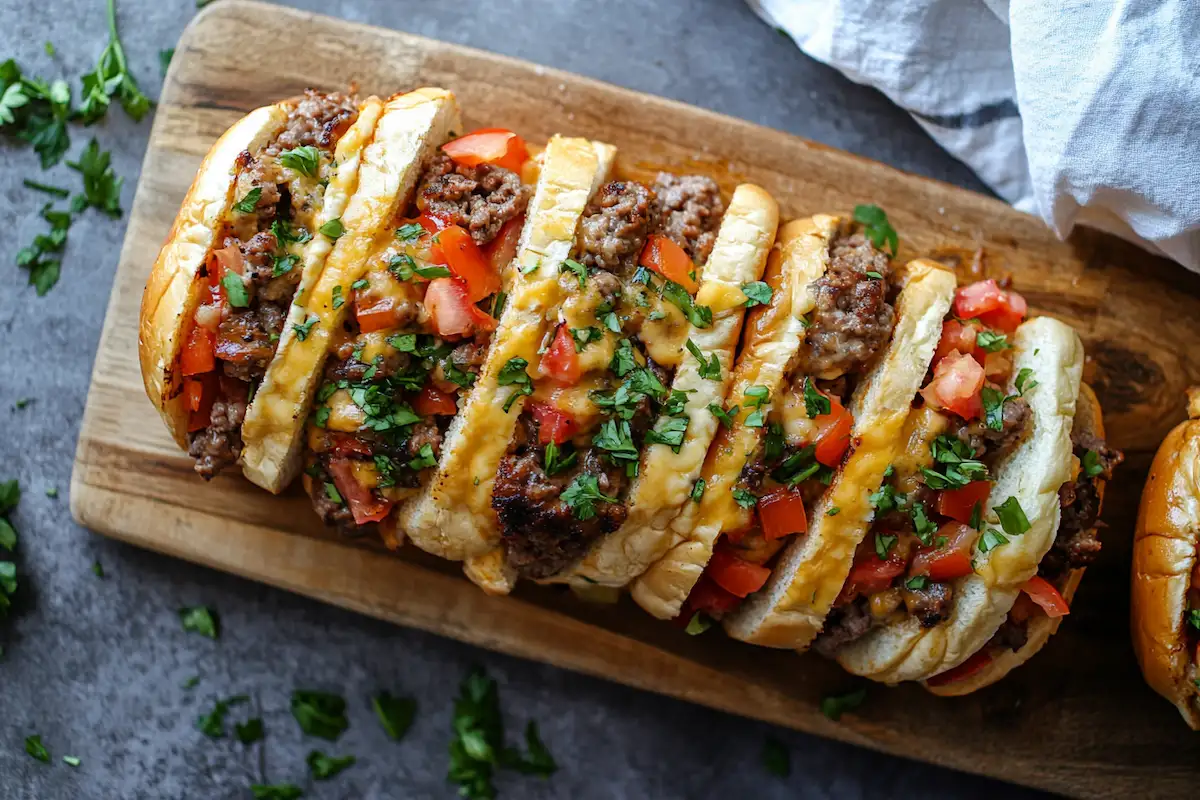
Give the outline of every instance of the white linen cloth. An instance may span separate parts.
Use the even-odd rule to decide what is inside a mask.
[[[837,68],[853,81],[876,87],[909,113],[947,150],[969,165],[996,192],[1019,209],[1039,215],[1062,238],[1078,223],[1109,230],[1200,272],[1200,0],[746,0],[762,18],[789,35],[809,56]]]

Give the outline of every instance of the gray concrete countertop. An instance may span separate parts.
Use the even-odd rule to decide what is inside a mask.
[[[1018,789],[759,724],[368,619],[289,594],[109,541],[77,527],[69,517],[66,491],[89,375],[125,224],[87,211],[72,227],[59,286],[39,299],[14,264],[15,252],[45,227],[36,214],[45,198],[21,186],[24,177],[76,188],[79,177],[63,165],[43,174],[29,148],[0,144],[0,194],[7,234],[0,243],[0,271],[6,278],[0,314],[0,480],[18,477],[25,495],[12,518],[21,535],[19,611],[0,630],[0,796],[7,799],[110,798],[247,798],[263,767],[270,781],[299,783],[309,798],[451,798],[455,788],[445,781],[452,706],[459,682],[473,663],[483,665],[498,681],[511,736],[534,718],[561,768],[549,782],[505,774],[497,782],[501,797],[574,798],[840,797],[1025,795]],[[497,51],[742,117],[972,189],[982,188],[969,171],[937,148],[908,117],[881,96],[808,59],[736,0],[605,0],[427,3],[393,0],[301,0],[296,4],[323,13]],[[12,1],[0,4],[0,52],[36,75],[68,78],[78,96],[78,77],[92,69],[107,37],[102,0]],[[152,98],[161,86],[158,52],[172,45],[195,12],[193,0],[119,0],[124,46],[137,79]],[[91,131],[72,125],[71,159],[94,134],[124,177],[123,205],[129,209],[150,127],[149,119],[137,125],[117,109]],[[267,732],[261,751],[199,734],[194,722],[217,698],[247,693],[260,705]],[[303,737],[287,708],[294,688],[322,688],[345,696],[351,728],[335,745]],[[389,740],[373,717],[368,698],[380,689],[418,698],[416,723],[402,743]],[[177,608],[206,603],[220,611],[224,631],[217,642],[181,630]],[[310,783],[303,758],[312,748],[359,757],[357,764],[329,782]],[[776,778],[762,767],[761,752],[766,736],[778,737],[791,750],[791,778]],[[55,757],[46,765],[26,756],[22,741],[36,732]],[[82,759],[77,769],[61,762],[67,753]],[[202,678],[190,691],[181,686],[192,674]],[[58,55],[45,54],[44,41],[54,42]],[[104,578],[92,574],[94,560],[103,565]]]

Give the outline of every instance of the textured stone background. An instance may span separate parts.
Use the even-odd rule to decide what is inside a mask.
[[[260,704],[267,730],[263,759],[268,779],[305,785],[307,798],[451,798],[455,790],[445,782],[452,700],[469,665],[482,663],[501,684],[501,700],[513,733],[535,718],[561,767],[550,782],[506,776],[497,783],[502,797],[573,798],[842,797],[1026,795],[1017,789],[786,731],[395,627],[248,582],[141,551],[90,534],[70,521],[66,495],[77,429],[124,225],[89,212],[73,225],[60,286],[39,300],[13,264],[15,251],[44,228],[36,213],[44,199],[20,186],[23,176],[76,187],[78,178],[63,165],[42,176],[32,151],[0,144],[0,197],[7,233],[0,242],[0,272],[9,288],[0,295],[0,418],[8,422],[0,442],[0,479],[18,477],[26,494],[13,518],[21,534],[22,612],[0,631],[0,798],[245,798],[260,773],[259,755],[230,740],[212,741],[195,731],[194,720],[218,698],[247,692]],[[497,51],[735,115],[973,189],[981,185],[884,98],[811,61],[734,0],[605,0],[425,3],[388,0],[304,0],[297,5],[324,13]],[[10,0],[0,5],[0,57],[12,56],[35,75],[76,79],[92,68],[107,37],[102,0]],[[357,755],[359,764],[329,782],[309,785],[303,756],[318,742],[303,739],[287,708],[289,693],[300,686],[341,692],[350,702],[351,729],[327,752]],[[119,0],[120,24],[131,67],[149,96],[159,94],[158,50],[172,46],[195,11],[192,0]],[[118,109],[92,132],[73,127],[72,158],[93,133],[113,155],[116,172],[125,177],[124,206],[130,205],[151,121],[134,124]],[[388,741],[371,713],[368,697],[381,688],[418,697],[419,717],[405,741]],[[176,608],[203,602],[222,615],[224,633],[218,643],[181,631]],[[761,748],[770,734],[791,749],[793,771],[784,781],[761,767]],[[21,742],[38,732],[55,757],[49,766],[28,758]],[[77,770],[60,763],[64,753],[83,759]],[[180,685],[195,673],[203,680],[189,692]],[[105,579],[92,575],[93,560],[103,563]],[[46,39],[58,47],[53,59],[42,51]],[[18,398],[33,398],[23,411],[13,407]]]

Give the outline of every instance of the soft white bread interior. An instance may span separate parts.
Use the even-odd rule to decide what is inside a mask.
[[[1016,497],[1031,526],[1024,534],[1011,536],[1007,543],[982,553],[977,542],[973,555],[975,572],[955,581],[951,619],[932,628],[923,628],[912,615],[901,622],[877,628],[838,651],[836,658],[847,671],[888,683],[924,679],[957,666],[989,641],[1007,616],[1023,584],[1036,573],[1038,564],[1054,542],[1060,516],[1058,490],[1070,478],[1072,446],[1071,433],[1081,381],[1083,347],[1073,327],[1044,316],[1023,323],[1013,337],[1014,354],[1013,377],[1028,367],[1038,384],[1023,394],[1032,411],[1032,431],[1023,442],[995,466],[988,511],[983,518],[984,527],[1000,527],[994,507]],[[1017,392],[1011,381],[1007,393]]]
[[[1187,633],[1188,594],[1197,568],[1197,549],[1200,545],[1200,389],[1189,389],[1188,413],[1191,419],[1175,427],[1161,444],[1154,460],[1141,499],[1134,540],[1131,624],[1134,650],[1147,683],[1161,695],[1172,702],[1190,727],[1200,731],[1200,690],[1194,653],[1189,652]]]
[[[298,475],[302,458],[302,439],[311,400],[311,389],[319,379],[324,360],[324,348],[318,349],[342,314],[331,307],[331,299],[317,287],[335,243],[320,230],[330,220],[341,219],[344,232],[337,246],[377,234],[377,221],[361,211],[365,206],[383,201],[378,197],[361,197],[352,214],[349,207],[359,188],[365,148],[387,136],[376,128],[384,111],[384,103],[373,95],[360,104],[358,117],[337,143],[334,155],[335,170],[324,190],[322,203],[313,224],[312,239],[302,248],[301,277],[274,356],[246,412],[242,428],[243,448],[240,461],[246,478],[275,494],[281,491]],[[296,334],[296,327],[315,317],[316,321],[302,341]],[[417,165],[410,162],[405,168],[414,172]],[[378,187],[366,184],[363,188],[370,192]],[[348,283],[342,291],[350,292]]]
[[[498,545],[498,524],[491,506],[491,492],[497,467],[508,447],[524,405],[524,396],[517,396],[506,412],[504,404],[518,387],[499,385],[499,374],[510,359],[519,357],[534,365],[548,326],[547,319],[559,303],[558,274],[574,243],[575,230],[593,192],[607,178],[616,152],[611,146],[584,139],[554,136],[547,144],[514,261],[519,267],[505,271],[511,278],[510,294],[484,365],[466,401],[447,432],[436,474],[420,494],[400,508],[400,526],[418,547],[444,558],[460,561],[489,554]],[[474,568],[468,563],[468,573],[488,591],[506,592],[513,578],[504,565],[503,554],[492,553]]]
[[[887,470],[904,444],[904,426],[940,339],[943,320],[953,299],[956,283],[954,274],[935,262],[919,259],[907,264],[899,278],[904,284],[896,305],[896,325],[887,347],[856,388],[849,407],[854,420],[850,448],[831,485],[810,511],[808,532],[793,539],[781,555],[763,589],[751,595],[724,623],[728,634],[742,640],[773,647],[805,649],[818,634],[853,565],[856,548],[869,527],[874,511],[869,498],[879,487]],[[834,517],[827,514],[832,507],[840,510]]]
[[[730,428],[718,429],[699,473],[706,486],[699,503],[688,502],[670,523],[660,544],[664,551],[632,585],[632,597],[649,613],[664,620],[675,617],[707,564],[719,534],[742,527],[749,521],[749,513],[735,502],[730,492],[747,456],[757,448],[763,429],[744,425],[750,409],[742,409]],[[731,376],[726,396],[740,398],[751,385],[765,385],[774,397],[784,382],[786,369],[805,336],[804,316],[813,309],[815,301],[809,288],[828,268],[830,244],[841,222],[836,216],[820,215],[789,222],[781,227],[769,256],[764,279],[773,289],[771,302],[747,313],[745,341]]]
[[[704,329],[689,324],[687,335],[710,363],[714,355],[720,363],[720,379],[702,378],[700,361],[688,355],[676,369],[670,390],[687,392],[686,411],[688,422],[684,440],[678,452],[661,442],[645,446],[639,472],[627,495],[628,518],[617,531],[601,539],[578,565],[552,580],[587,585],[625,586],[664,554],[672,536],[669,524],[687,502],[720,423],[707,406],[721,404],[731,383],[734,360],[747,306],[743,285],[761,278],[778,228],[778,205],[766,191],[749,183],[737,186],[723,217],[711,255],[701,271],[696,303],[712,309],[713,323]]]
[[[256,151],[276,136],[286,123],[290,104],[281,103],[255,109],[230,127],[215,143],[203,160],[148,277],[140,308],[138,351],[145,390],[180,447],[187,450],[188,411],[183,396],[183,381],[178,362],[188,324],[200,301],[200,295],[208,287],[196,278],[214,248],[219,222],[233,202],[238,155],[247,150]]]

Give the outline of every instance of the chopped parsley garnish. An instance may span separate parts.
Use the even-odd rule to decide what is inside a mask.
[[[1081,465],[1086,476],[1089,477],[1094,477],[1104,472],[1104,468],[1100,461],[1098,452],[1092,450],[1087,450],[1081,459]]]
[[[506,305],[508,294],[503,291],[499,291],[494,296],[492,307],[490,314],[493,318],[498,319],[500,318]]]
[[[771,473],[771,477],[779,482],[794,486],[817,475],[823,466],[815,460],[815,446],[809,445],[788,455]]]
[[[883,275],[876,271],[868,271],[865,273],[868,278],[876,280],[883,280]]]
[[[321,226],[318,230],[321,234],[332,240],[336,240],[342,236],[344,232],[344,227],[340,217],[328,221]]]
[[[755,409],[747,415],[745,423],[747,427],[760,428],[765,425],[765,416],[762,408],[769,400],[769,388],[764,385],[754,385],[747,388],[744,393],[744,400],[747,409]]]
[[[1018,374],[1014,382],[1015,387],[1019,394],[1023,395],[1038,385],[1037,380],[1032,380],[1033,370],[1027,367],[1019,370]]]
[[[962,488],[973,481],[986,479],[988,474],[986,466],[981,462],[973,458],[973,452],[968,445],[955,437],[940,435],[930,444],[935,461],[942,466],[942,471],[938,472],[927,467],[921,469],[927,485],[934,490],[955,489]]]
[[[252,784],[251,789],[254,800],[297,800],[303,796],[303,792],[299,787],[292,784],[276,784],[272,785]]]
[[[602,340],[604,335],[603,331],[599,328],[594,326],[590,326],[586,328],[573,328],[569,329],[575,344],[576,352],[583,352],[587,345],[593,342]]]
[[[32,757],[45,763],[49,763],[51,759],[50,754],[46,747],[42,744],[40,735],[32,735],[27,737],[24,742],[25,751]]]
[[[913,590],[919,590],[923,589],[927,586],[928,580],[927,576],[923,575],[919,575],[906,579],[905,584],[906,588]]]
[[[436,466],[437,460],[431,444],[427,443],[422,445],[418,452],[418,455],[410,460],[407,465],[409,469],[417,472],[430,467]]]
[[[426,232],[424,227],[416,223],[408,223],[399,227],[395,232],[396,237],[404,241],[413,241],[417,239]]]
[[[639,453],[633,439],[629,422],[624,420],[608,419],[601,426],[598,432],[593,436],[592,444],[605,451],[608,459],[615,463],[624,463],[629,467],[635,467],[639,457]]]
[[[334,309],[339,309],[344,305],[345,301],[343,294],[343,287],[339,285],[332,288],[332,305]]]
[[[638,366],[631,340],[623,339],[618,342],[609,365],[609,370],[619,377],[623,378]],[[593,327],[585,330],[598,330]]]
[[[358,291],[369,288],[370,284],[368,279],[362,278],[355,281],[351,284],[351,289]]]
[[[219,637],[219,617],[216,612],[206,606],[184,607],[178,611],[184,631],[195,632],[214,640]]]
[[[313,178],[318,177],[320,154],[317,148],[311,145],[306,145],[282,152],[278,160],[284,167],[292,169],[308,177]]]
[[[543,454],[544,469],[548,477],[559,474],[570,468],[577,460],[577,453],[571,445],[567,443],[565,448],[550,440],[545,446]]]
[[[218,700],[210,712],[197,718],[197,729],[205,735],[211,738],[217,739],[225,737],[225,717],[232,706],[248,702],[249,698],[245,695],[239,695],[222,700]]]
[[[319,781],[328,780],[347,768],[356,763],[356,758],[352,755],[341,757],[329,756],[318,750],[313,750],[308,754],[306,761],[313,779]]]
[[[234,730],[235,736],[241,744],[248,746],[264,738],[263,722],[261,718],[253,718],[243,723],[235,723]]]
[[[470,388],[474,383],[476,379],[476,374],[472,372],[460,369],[450,358],[445,358],[442,363],[444,377],[449,381],[463,388]]]
[[[595,312],[596,319],[600,321],[605,328],[615,333],[621,333],[621,322],[614,309],[612,302],[606,301],[596,307]]]
[[[290,704],[291,713],[304,733],[334,742],[349,726],[349,722],[345,714],[346,704],[342,697],[327,692],[297,690],[292,693]]]
[[[138,86],[136,81],[128,69],[126,57],[117,29],[115,7],[115,0],[107,2],[107,18],[110,38],[99,58],[95,70],[84,75],[82,79],[81,103],[77,113],[84,123],[90,125],[105,115],[111,98],[115,96],[127,114],[135,121],[140,121],[150,109],[151,102]]]
[[[838,721],[843,713],[855,710],[860,707],[866,698],[867,690],[863,688],[856,691],[841,695],[827,696],[822,699],[820,705],[821,713],[833,721]]]
[[[1003,408],[1006,398],[1002,391],[989,386],[984,386],[981,393],[986,427],[994,431],[1003,431]]]
[[[242,199],[235,203],[233,207],[235,211],[244,214],[248,214],[253,213],[262,194],[262,188],[256,186],[248,191]]]
[[[785,440],[783,434],[782,424],[778,422],[773,422],[768,425],[764,441],[764,449],[763,454],[764,458],[767,463],[774,463],[782,456],[785,448]]]
[[[931,544],[933,535],[937,532],[939,526],[929,518],[925,505],[918,501],[911,505],[909,512],[914,528],[915,535],[927,546]]]
[[[740,406],[735,406],[728,411],[715,404],[709,404],[706,408],[728,429],[732,429],[735,417],[740,412]]]
[[[342,504],[344,501],[334,484],[330,482],[325,482],[323,485],[323,489],[326,496],[331,502],[338,504]]]
[[[681,310],[691,325],[697,328],[709,328],[712,324],[713,315],[710,307],[695,304],[690,294],[680,285],[667,279],[663,288],[662,296]]]
[[[272,255],[272,277],[279,277],[291,271],[295,265],[299,262],[299,257],[293,254],[285,253],[280,253]],[[229,274],[225,276],[228,278]]]
[[[52,226],[48,233],[35,235],[33,243],[20,249],[16,255],[16,264],[29,272],[28,284],[34,286],[36,292],[39,297],[44,296],[57,282],[60,276],[61,266],[60,254],[65,248],[68,231],[72,221],[70,212],[54,210],[49,203],[41,209],[41,217]]]
[[[589,272],[586,266],[572,259],[566,258],[560,266],[559,273],[573,273],[576,277],[581,289],[585,287]]]
[[[732,495],[736,503],[743,508],[748,509],[754,508],[757,503],[757,498],[753,493],[741,488],[734,488]]]
[[[53,186],[33,181],[25,178],[21,183],[27,188],[49,194],[60,199],[65,199],[71,194],[68,190]]]
[[[882,484],[878,490],[869,496],[869,501],[873,508],[881,515],[903,507],[905,503],[906,499],[905,495],[896,493],[894,487],[890,484]]]
[[[165,78],[171,61],[173,58],[175,52],[175,48],[164,48],[159,51],[159,63],[161,76]]]
[[[319,428],[325,429],[331,412],[329,406],[319,406],[314,413],[314,424]]]
[[[811,420],[822,415],[829,415],[832,411],[831,400],[817,389],[811,378],[805,377],[803,388],[803,393],[807,415]]]
[[[687,408],[688,395],[696,390],[672,390],[668,398],[662,408],[662,413],[667,416],[674,417],[679,417],[686,416]]]
[[[1015,496],[1011,496],[1002,503],[993,507],[993,511],[996,512],[1004,532],[1011,535],[1019,535],[1028,531],[1031,526],[1019,502]]]
[[[988,528],[981,537],[978,546],[980,552],[985,553],[989,552],[997,546],[1008,543],[1008,539],[998,530],[994,528]]]
[[[898,537],[894,535],[885,535],[877,533],[874,539],[875,552],[880,560],[887,560],[891,549],[897,541]]]
[[[969,519],[968,526],[976,530],[981,530],[982,526],[982,505],[981,501],[976,501],[972,508],[972,511]]]
[[[841,511],[840,507],[834,506],[827,510],[826,516],[830,517],[837,516]]]
[[[533,388],[531,376],[525,371],[528,364],[527,360],[519,357],[515,357],[508,360],[498,373],[497,380],[498,385],[503,386],[512,385],[518,387],[504,403],[503,410],[508,413],[518,396],[533,394]]]
[[[97,560],[95,560],[92,565],[91,569],[94,575],[99,578],[104,578],[105,576],[102,564]]]
[[[561,496],[578,520],[585,521],[594,518],[596,515],[595,502],[619,503],[619,499],[600,493],[597,476],[586,473],[580,473],[568,486]]]
[[[706,615],[700,612],[695,612],[689,620],[684,632],[691,636],[700,635],[709,629],[713,623],[712,619]]]
[[[220,282],[225,290],[226,295],[232,307],[239,308],[245,308],[249,306],[249,295],[244,282],[241,276],[234,272],[230,271],[225,273]]]
[[[319,320],[316,316],[310,315],[304,323],[294,324],[292,327],[298,341],[305,341],[310,333],[313,327]]]
[[[394,256],[389,260],[388,270],[400,281],[409,281],[415,276],[428,280],[441,277],[448,277],[452,274],[446,266],[419,266],[411,256],[402,253]]]
[[[312,235],[307,229],[301,228],[294,233],[288,220],[276,219],[271,223],[271,230],[276,239],[279,246],[284,246],[290,243],[302,244],[306,243],[312,239]]]
[[[1193,628],[1200,629],[1200,609],[1189,609],[1186,616],[1188,625],[1189,623]]]
[[[685,417],[669,417],[661,427],[649,430],[646,434],[646,442],[652,444],[656,443],[670,446],[676,454],[680,451],[689,420]]]
[[[882,250],[886,242],[892,256],[895,257],[898,251],[898,237],[897,233],[890,223],[886,213],[881,207],[873,204],[857,205],[854,210],[854,220],[864,225],[864,234],[876,248]]]
[[[976,345],[981,349],[989,353],[994,353],[1011,348],[1006,335],[988,330],[982,330],[977,333],[976,340]]]
[[[762,761],[765,769],[771,774],[781,778],[788,778],[791,773],[790,755],[784,744],[773,737],[768,737],[764,743]]]
[[[70,88],[64,80],[56,80],[50,83],[40,78],[24,76],[14,60],[8,59],[0,64],[0,130],[32,144],[39,158],[42,169],[47,169],[59,163],[70,145],[66,124],[72,113]]]
[[[690,497],[693,502],[700,503],[706,489],[706,481],[702,478],[696,481],[690,494]]]
[[[769,304],[773,295],[773,291],[769,285],[762,281],[753,281],[742,285],[741,289],[746,298],[745,306],[750,307]]]
[[[684,345],[688,351],[699,363],[699,376],[703,379],[718,381],[721,380],[721,367],[720,360],[717,354],[713,354],[710,359],[706,359],[703,353],[695,343],[689,338]]]
[[[401,740],[410,728],[414,718],[417,704],[413,698],[395,697],[385,691],[372,698],[372,708],[388,736],[395,741]]]

